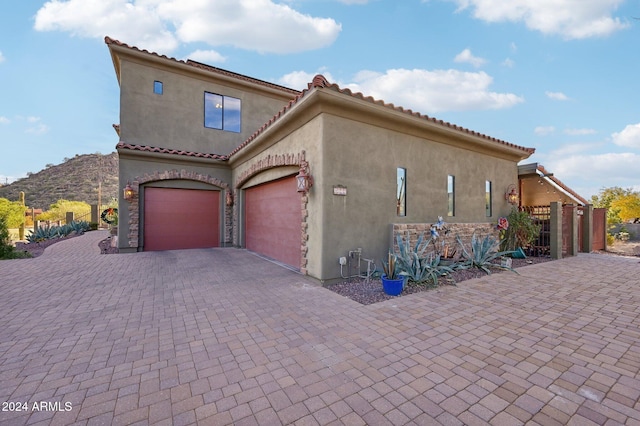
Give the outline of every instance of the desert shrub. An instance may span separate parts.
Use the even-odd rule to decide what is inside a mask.
[[[9,237],[9,233],[7,225],[6,217],[4,215],[0,215],[0,260],[21,258],[30,257],[23,252],[16,251]]]

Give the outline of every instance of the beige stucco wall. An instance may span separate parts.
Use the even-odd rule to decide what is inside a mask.
[[[124,56],[121,62],[121,85],[120,118],[121,140],[127,143],[177,149],[203,153],[228,154],[278,112],[294,96],[289,93],[277,93],[273,90],[264,90],[249,84],[244,86],[220,81],[214,73],[205,74],[190,70],[191,66],[176,64],[170,61],[165,63],[155,62],[142,62],[135,58]],[[236,133],[204,127],[204,91],[241,99],[242,104],[241,133]],[[153,84],[155,80],[163,82],[163,95],[153,94]]]
[[[378,266],[390,247],[390,223],[434,223],[440,215],[449,223],[472,223],[495,222],[499,216],[508,214],[510,208],[503,195],[508,185],[518,182],[516,161],[507,160],[387,129],[370,123],[350,121],[336,115],[323,115],[323,173],[320,184],[314,190],[324,194],[321,265],[322,279],[336,278],[339,272],[338,257],[346,255],[349,250],[361,247],[365,258],[376,258]],[[407,214],[404,218],[396,215],[396,173],[397,167],[407,168]],[[447,175],[454,175],[456,184],[456,206],[455,217],[447,217]],[[493,186],[493,215],[487,218],[485,212],[485,180],[491,181]],[[332,196],[333,185],[347,186],[347,196]]]
[[[450,223],[492,223],[511,210],[503,196],[508,185],[517,183],[517,160],[496,157],[477,148],[473,151],[462,149],[463,143],[448,145],[417,136],[415,132],[403,133],[397,126],[381,127],[384,123],[369,119],[357,120],[322,111],[326,108],[309,108],[314,114],[297,116],[296,111],[292,115],[292,123],[277,125],[254,142],[255,145],[239,156],[231,158],[234,186],[238,184],[238,177],[245,176],[251,167],[268,157],[304,152],[314,179],[314,185],[308,195],[307,242],[308,274],[323,281],[329,281],[340,277],[338,258],[357,248],[363,248],[363,257],[376,259],[378,266],[390,247],[390,231],[392,223],[433,223],[440,214]],[[398,217],[396,213],[396,167],[407,168],[407,217]],[[295,172],[295,167],[282,167],[258,172],[243,180],[241,188]],[[456,217],[447,217],[447,177],[450,173],[456,177]],[[493,187],[493,215],[487,218],[485,212],[485,180],[491,180]],[[347,186],[347,196],[332,195],[334,185]],[[433,139],[441,138],[434,134]]]

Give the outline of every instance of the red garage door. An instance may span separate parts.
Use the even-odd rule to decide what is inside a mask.
[[[245,190],[245,241],[247,249],[279,261],[299,270],[301,258],[301,198],[297,190],[295,177],[288,177],[256,186]]]
[[[144,188],[144,250],[148,251],[199,248],[218,247],[219,243],[219,191],[160,188]]]

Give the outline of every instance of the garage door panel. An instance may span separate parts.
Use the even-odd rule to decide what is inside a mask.
[[[210,191],[167,188],[145,188],[144,218],[144,251],[217,247],[219,243],[219,191]]]
[[[282,262],[295,268],[299,268],[301,257],[301,199],[297,190],[295,177],[290,177],[259,185],[245,190],[245,229],[246,233],[245,244],[248,249]]]

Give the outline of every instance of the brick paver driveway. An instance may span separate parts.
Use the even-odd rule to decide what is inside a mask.
[[[434,291],[404,297],[365,307],[319,287],[310,280],[237,249],[215,249],[100,256],[96,244],[105,233],[95,232],[51,246],[42,258],[0,262],[0,424],[303,424],[430,424],[640,424],[640,265],[636,259],[591,254],[521,269],[521,275],[502,273]]]

